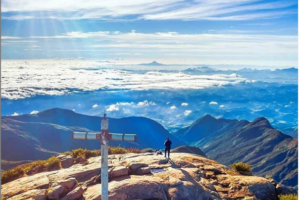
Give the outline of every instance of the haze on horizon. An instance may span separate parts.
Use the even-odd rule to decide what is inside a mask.
[[[40,59],[92,59],[105,60],[117,63],[145,63],[155,61],[167,64],[195,64],[222,65],[226,66],[231,65],[266,66],[270,68],[298,67],[297,59],[298,51],[298,30],[297,26],[298,4],[297,0],[287,1],[279,0],[275,1],[265,0],[246,0],[238,1],[234,0],[212,1],[203,0],[191,1],[173,0],[161,1],[155,0],[137,1],[133,0],[124,2],[113,0],[108,2],[86,1],[56,0],[45,2],[34,0],[2,0],[1,5],[1,55],[3,60]]]

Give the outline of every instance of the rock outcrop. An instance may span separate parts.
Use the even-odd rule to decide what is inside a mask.
[[[68,168],[72,166],[74,162],[74,159],[69,155],[60,155],[56,157],[59,158],[61,162],[62,168]]]
[[[211,159],[193,154],[183,153],[171,153],[171,160],[166,160],[163,156],[152,153],[145,153],[137,154],[129,153],[131,154],[113,155],[109,155],[109,200],[116,200],[143,199],[174,200],[191,199],[195,200],[226,199],[246,199],[276,200],[278,195],[276,187],[276,183],[262,177],[241,175],[228,169],[227,167]],[[85,200],[101,200],[101,178],[100,174],[101,166],[100,157],[88,158],[88,164],[76,164],[68,168],[50,172],[44,172],[12,181],[1,186],[1,196],[10,199],[42,199]],[[280,185],[281,190],[284,187]]]

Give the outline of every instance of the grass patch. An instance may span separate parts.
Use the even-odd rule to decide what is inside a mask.
[[[281,200],[298,200],[298,195],[294,194],[290,194],[288,195],[280,195],[279,198]]]
[[[238,162],[236,163],[235,163],[231,165],[230,164],[231,169],[232,169],[239,172],[251,172],[252,170],[252,166],[246,163]]]

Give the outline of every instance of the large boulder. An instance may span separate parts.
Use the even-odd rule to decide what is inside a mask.
[[[76,187],[78,183],[76,179],[74,178],[69,178],[65,180],[61,180],[57,182],[57,184],[63,186],[67,192],[71,191],[72,190]]]
[[[109,177],[112,178],[114,178],[122,176],[128,175],[128,168],[124,166],[117,166],[119,167],[115,167],[109,174]]]
[[[144,163],[138,163],[140,162],[134,163],[135,162],[129,164],[129,169],[133,172],[134,172],[138,169],[142,167],[147,167],[148,165]]]
[[[53,199],[55,200],[61,198],[63,195],[64,197],[65,191],[64,187],[60,185],[56,185],[56,186],[50,188],[48,192],[48,199]]]
[[[64,197],[63,196],[62,200],[75,200],[79,199],[82,195],[84,191],[81,187],[78,187],[76,188],[70,192]]]
[[[62,168],[68,168],[72,166],[74,162],[74,160],[72,156],[68,155],[64,156],[60,155],[57,157],[59,158],[61,162]]]
[[[151,169],[148,167],[142,167],[138,169],[137,169],[135,174],[138,175],[150,174],[151,173]]]
[[[146,174],[144,173],[143,173],[148,166],[149,165],[144,163],[138,162],[133,162],[129,164],[129,174],[140,175]],[[144,169],[141,169],[142,168]]]

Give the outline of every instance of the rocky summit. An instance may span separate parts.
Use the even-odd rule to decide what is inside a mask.
[[[191,200],[236,199],[251,199],[272,200],[277,199],[279,194],[288,193],[288,189],[272,180],[261,177],[249,175],[242,175],[229,169],[225,166],[215,161],[199,155],[188,153],[171,153],[171,159],[166,159],[161,155],[154,153],[149,152],[136,154],[134,153],[125,154],[109,155],[109,200],[153,199],[160,200]],[[25,199],[46,200],[44,199],[81,200],[101,200],[101,178],[100,174],[101,168],[101,157],[93,157],[80,164],[74,164],[56,171],[44,172],[21,178],[5,184],[1,185],[1,196],[6,199],[16,200]]]

